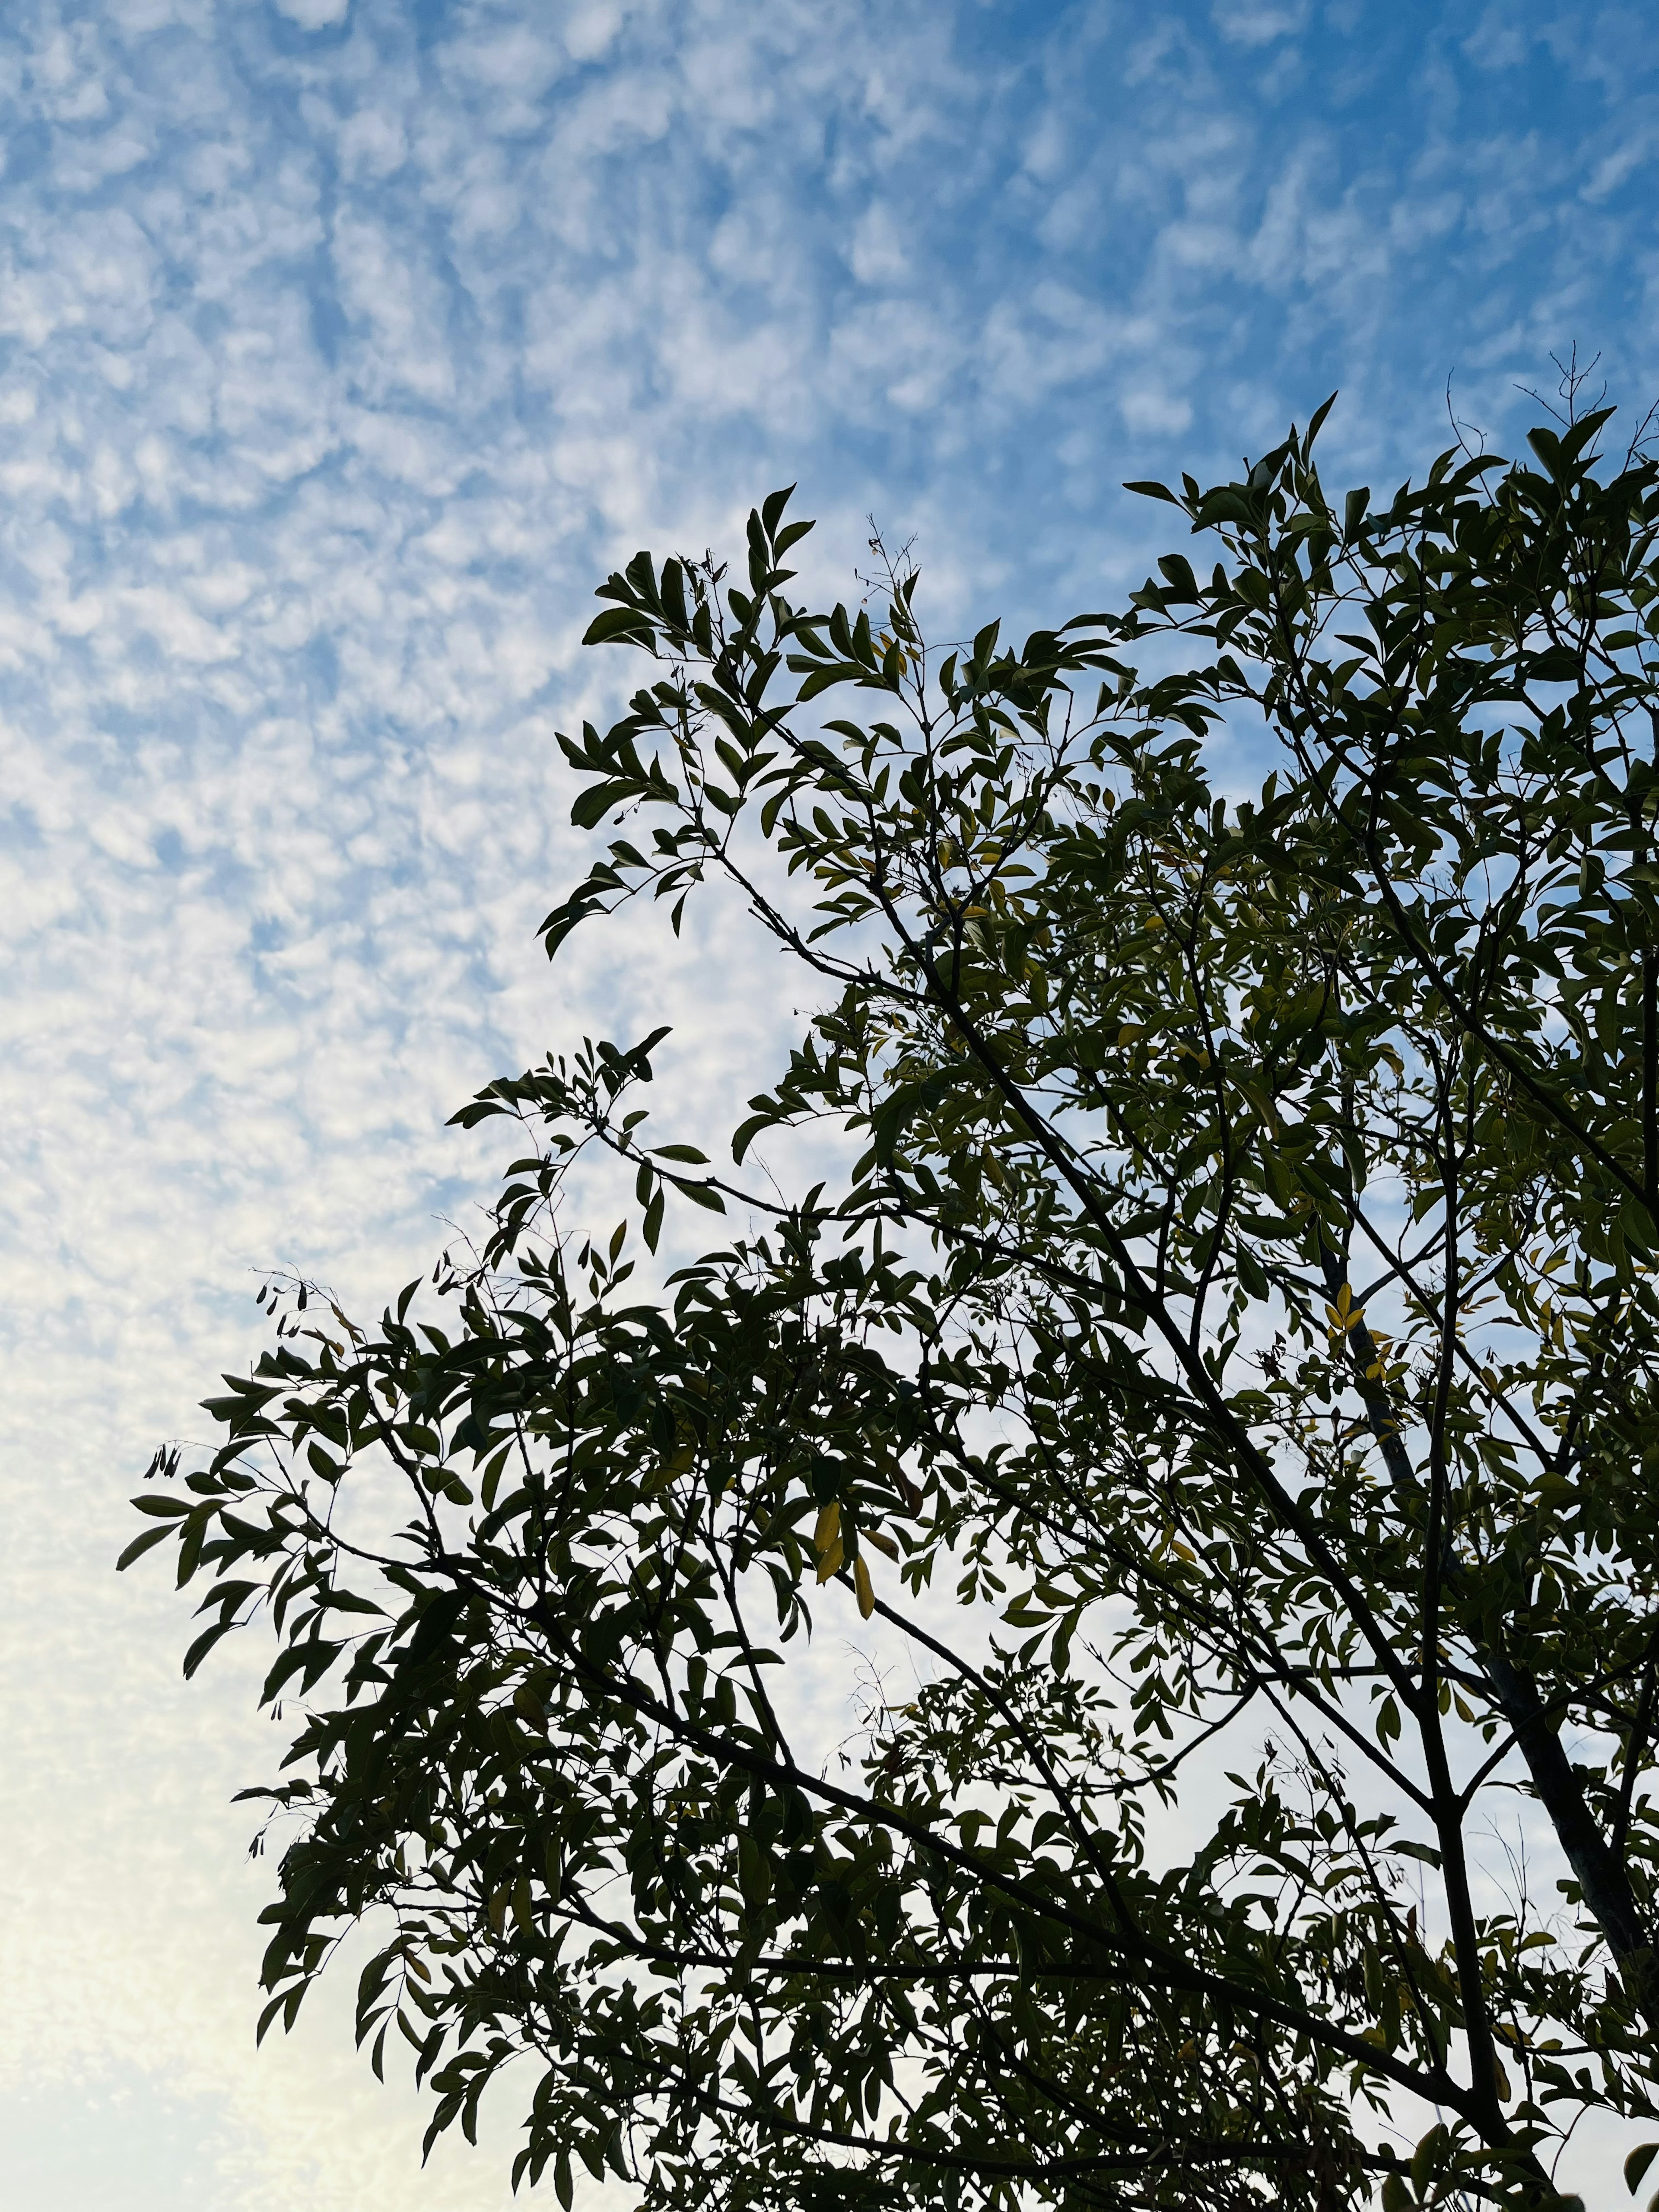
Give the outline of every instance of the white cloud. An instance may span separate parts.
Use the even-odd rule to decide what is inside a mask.
[[[1159,435],[1172,434],[1187,430],[1193,418],[1193,408],[1188,398],[1158,387],[1132,386],[1124,390],[1118,401],[1125,422],[1133,433]]]
[[[1308,12],[1306,0],[1292,0],[1292,5],[1273,0],[1217,0],[1212,10],[1212,19],[1222,37],[1231,43],[1249,47],[1261,46],[1295,34],[1305,26]]]
[[[278,13],[303,30],[313,32],[342,25],[349,14],[350,0],[273,0]]]
[[[872,286],[896,284],[902,281],[910,269],[900,228],[889,207],[878,202],[866,209],[855,227],[849,256],[852,270],[860,283]]]
[[[1101,9],[1074,36],[975,47],[989,17],[838,0],[570,7],[454,0],[420,48],[404,0],[287,0],[277,37],[261,10],[162,0],[63,9],[21,0],[0,26],[0,114],[12,158],[0,207],[0,647],[8,780],[0,799],[0,1249],[8,1267],[8,1538],[1,1559],[9,1885],[0,2089],[39,2111],[67,2083],[88,2112],[87,2144],[34,2150],[21,2212],[58,2211],[100,2140],[170,2161],[175,2212],[477,2212],[504,2202],[500,2166],[448,2153],[422,2178],[410,2105],[356,2070],[337,2008],[255,2060],[250,2029],[257,1869],[226,1797],[268,1758],[240,1660],[188,1692],[175,1680],[182,1622],[164,1590],[107,1574],[147,1449],[256,1344],[249,1269],[290,1261],[371,1305],[416,1269],[496,1154],[442,1126],[461,1097],[561,1031],[679,1023],[678,1111],[717,1120],[765,1073],[792,981],[711,904],[678,947],[642,921],[547,975],[532,931],[580,858],[552,730],[604,709],[626,672],[576,652],[596,580],[641,544],[726,541],[754,493],[796,477],[825,520],[811,557],[843,587],[869,507],[921,538],[939,625],[1086,603],[1144,560],[1149,519],[1111,490],[1175,439],[1199,468],[1345,379],[1360,390],[1331,430],[1393,459],[1447,347],[1479,345],[1500,395],[1522,349],[1545,343],[1587,264],[1581,187],[1597,194],[1596,267],[1619,268],[1636,125],[1581,150],[1502,115],[1404,109],[1402,154],[1255,102],[1237,87],[1238,51],[1291,35],[1299,10],[1231,7],[1218,43],[1175,12],[1126,53]],[[1528,291],[1505,273],[1524,237]]]
[[[1513,9],[1494,5],[1486,8],[1474,30],[1462,41],[1462,51],[1477,67],[1491,70],[1505,70],[1521,66],[1527,60],[1535,35],[1535,27],[1516,21]]]
[[[337,140],[341,163],[349,177],[363,173],[378,179],[388,178],[402,167],[410,151],[401,118],[376,106],[363,106],[352,113],[340,129]]]

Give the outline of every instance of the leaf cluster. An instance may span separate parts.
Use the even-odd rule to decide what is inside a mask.
[[[368,1330],[291,1288],[271,1352],[210,1408],[225,1440],[192,1472],[164,1453],[131,1555],[170,1537],[210,1617],[186,1663],[259,1612],[279,1635],[265,1696],[298,1716],[271,1817],[290,1824],[270,1922],[265,2022],[292,2017],[343,1933],[373,1913],[392,1931],[362,1980],[358,2025],[379,2068],[392,2026],[415,2046],[441,2132],[514,2060],[537,2069],[520,2178],[623,2175],[654,2206],[871,2201],[1127,2207],[1560,2203],[1551,2160],[1585,2107],[1653,2118],[1659,1576],[1659,930],[1652,836],[1659,798],[1659,470],[1603,458],[1607,410],[1534,433],[1529,464],[1454,448],[1386,504],[1324,494],[1315,453],[1323,411],[1232,484],[1152,487],[1217,553],[1209,574],[1173,553],[1125,606],[1005,645],[998,624],[942,653],[921,632],[914,569],[889,562],[875,610],[793,605],[785,492],[750,517],[745,568],[641,554],[606,583],[588,641],[642,652],[651,672],[613,728],[566,740],[579,824],[614,834],[542,931],[549,953],[641,893],[670,903],[720,877],[819,987],[820,1004],[716,1166],[693,1146],[648,1142],[653,1037],[596,1043],[490,1086],[457,1120],[512,1119],[526,1134],[481,1251],[453,1255]],[[874,1697],[839,1771],[797,1752],[778,1689],[827,1595],[841,1589],[917,1662],[908,1702]],[[823,1124],[853,1140],[842,1182],[784,1198],[752,1173],[776,1133]],[[635,1207],[606,1241],[565,1228],[572,1173],[591,1150],[632,1171]],[[747,1225],[651,1289],[634,1272],[682,1202]],[[1215,788],[1206,739],[1223,724],[1260,730],[1274,769],[1248,801]],[[1517,1804],[1548,1837],[1550,1892],[1534,1894]],[[1182,665],[1144,677],[1133,656],[1176,640]],[[1413,2100],[1439,2114],[1414,2146],[1396,2130]]]

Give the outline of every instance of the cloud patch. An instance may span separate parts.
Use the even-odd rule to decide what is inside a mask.
[[[639,546],[727,543],[753,497],[799,479],[816,577],[848,590],[870,514],[919,544],[936,629],[1064,615],[1138,580],[1162,529],[1122,478],[1232,466],[1340,385],[1330,471],[1396,480],[1440,440],[1445,375],[1497,430],[1574,335],[1638,386],[1652,351],[1641,51],[1597,75],[1566,32],[1559,67],[1490,66],[1503,42],[1457,12],[1180,5],[1131,42],[1113,14],[828,0],[534,8],[526,0],[282,0],[270,9],[191,0],[20,0],[0,25],[0,721],[9,772],[0,796],[0,1239],[9,1538],[0,1561],[8,1785],[0,1829],[13,1893],[0,2092],[40,2114],[15,2212],[51,2212],[134,2158],[177,2212],[495,2212],[502,2165],[448,2152],[420,2173],[412,2107],[354,2069],[345,2022],[325,2003],[293,2045],[252,2057],[253,1917],[264,1877],[227,1801],[269,1758],[250,1653],[182,1689],[179,1610],[164,1589],[108,1573],[151,1445],[200,1426],[195,1401],[256,1352],[255,1270],[290,1263],[376,1310],[487,1188],[499,1152],[443,1125],[473,1088],[560,1040],[676,1024],[664,1088],[688,1135],[730,1117],[772,1067],[795,988],[726,906],[706,901],[678,945],[645,917],[546,971],[532,930],[584,860],[552,732],[609,708],[630,671],[577,648],[597,580]]]

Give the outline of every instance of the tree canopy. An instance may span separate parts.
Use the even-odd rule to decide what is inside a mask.
[[[653,1136],[648,1099],[662,1038],[593,1042],[489,1087],[456,1118],[522,1125],[488,1231],[368,1323],[301,1283],[273,1287],[276,1340],[208,1406],[222,1442],[159,1452],[129,1559],[163,1541],[204,1595],[186,1674],[234,1627],[268,1620],[286,1756],[266,1800],[277,1850],[261,2029],[288,2022],[346,1933],[378,1929],[356,2014],[377,2071],[393,2030],[415,2046],[437,2136],[516,2063],[530,2108],[514,2181],[620,2176],[645,2205],[1121,2208],[1557,2203],[1556,2153],[1585,2110],[1659,2121],[1656,1730],[1659,1723],[1659,469],[1597,410],[1534,429],[1524,463],[1456,446],[1389,499],[1326,495],[1315,457],[1324,410],[1232,483],[1132,486],[1179,511],[1212,565],[1176,551],[1126,605],[1005,644],[996,623],[943,653],[925,640],[915,571],[897,559],[860,609],[796,605],[786,493],[754,512],[739,564],[640,555],[605,585],[588,641],[642,655],[642,684],[614,727],[561,740],[600,856],[544,925],[548,953],[649,893],[670,911],[720,877],[817,987],[817,1008],[719,1158]],[[908,1668],[902,1703],[873,1694],[840,1765],[793,1740],[788,1687],[815,1614],[853,1602]],[[818,1124],[852,1139],[830,1181],[789,1189],[758,1164]],[[572,1180],[598,1154],[635,1178],[627,1219],[584,1233]],[[668,1207],[726,1217],[695,1264],[658,1263]],[[1272,769],[1247,798],[1217,776],[1255,748]]]

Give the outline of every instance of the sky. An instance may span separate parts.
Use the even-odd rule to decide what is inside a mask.
[[[158,1573],[111,1574],[153,1446],[204,1431],[196,1401],[258,1355],[259,1270],[291,1266],[375,1311],[488,1194],[500,1143],[443,1124],[482,1083],[588,1030],[625,1037],[672,1021],[658,1086],[687,1133],[728,1127],[783,1049],[791,981],[732,910],[695,908],[680,945],[646,922],[544,963],[533,927],[585,863],[554,733],[615,700],[616,660],[579,650],[594,585],[635,550],[737,544],[748,506],[793,482],[826,589],[854,591],[869,525],[915,541],[935,635],[1111,605],[1164,547],[1169,514],[1122,492],[1123,478],[1231,473],[1334,391],[1327,477],[1390,489],[1449,441],[1448,411],[1510,446],[1574,343],[1626,405],[1656,397],[1659,48],[1637,9],[1345,0],[1214,0],[1214,5],[576,0],[9,0],[0,21],[0,2201],[22,2212],[505,2212],[511,2125],[418,2165],[419,2117],[406,2089],[374,2085],[337,2002],[255,2054],[256,1912],[267,1892],[234,1790],[264,1776],[274,1738],[252,1709],[262,1654],[223,1645],[195,1685],[179,1681],[185,1610]]]

